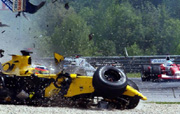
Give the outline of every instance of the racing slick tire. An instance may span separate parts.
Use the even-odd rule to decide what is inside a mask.
[[[127,99],[129,103],[128,104],[127,106],[126,104],[126,109],[132,109],[136,107],[139,103],[140,99],[138,96],[131,97],[127,96],[126,99],[126,101]],[[138,87],[132,80],[128,80],[128,85],[129,85],[135,89],[139,91],[139,89]]]
[[[160,66],[152,66],[152,81],[156,81],[158,79],[158,75],[161,74],[161,70]]]
[[[144,81],[149,81],[150,79],[150,70],[147,68],[150,66],[146,65],[143,65],[141,69],[141,80]]]
[[[93,76],[93,86],[95,90],[95,92],[96,94],[101,96],[105,98],[112,98],[120,96],[124,92],[127,85],[127,77],[122,70],[119,69],[115,67],[109,66],[104,66],[99,68],[95,71],[95,72]]]

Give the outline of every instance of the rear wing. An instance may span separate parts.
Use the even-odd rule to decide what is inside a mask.
[[[13,12],[21,12],[26,10],[26,0],[0,0]]]
[[[54,53],[54,59],[56,64],[57,64],[64,60],[64,56],[61,55],[57,53]]]

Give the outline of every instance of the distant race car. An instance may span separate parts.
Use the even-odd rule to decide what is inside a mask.
[[[148,81],[153,80],[151,81],[167,80],[180,80],[180,66],[179,64],[175,64],[169,60],[167,62],[159,65],[143,65],[142,68],[141,73],[141,77],[142,81]]]

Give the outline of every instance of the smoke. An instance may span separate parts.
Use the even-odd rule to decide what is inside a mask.
[[[33,41],[31,39],[30,33],[28,31],[31,24],[31,22],[22,17],[20,17],[16,18],[15,15],[17,13],[13,13],[9,10],[0,10],[0,22],[3,22],[1,23],[9,25],[9,27],[0,27],[0,37],[1,41],[0,44],[0,48],[5,50],[5,52],[12,53],[18,53],[20,49],[29,48],[31,46]],[[2,32],[3,31],[5,32]]]
[[[0,27],[0,49],[1,49],[5,50],[4,57],[3,59],[12,58],[7,54],[21,54],[20,51],[20,50],[30,48],[32,48],[33,54],[32,56],[38,57],[40,54],[40,52],[42,57],[43,53],[45,53],[46,55],[51,56],[53,56],[53,51],[51,55],[51,52],[47,54],[47,49],[48,46],[47,45],[43,45],[47,38],[45,39],[47,33],[49,33],[53,32],[53,30],[49,24],[50,23],[48,23],[51,18],[47,12],[51,8],[53,12],[52,6],[55,6],[50,2],[46,2],[45,6],[40,9],[39,11],[34,14],[30,14],[26,13],[25,14],[27,18],[26,18],[21,14],[20,16],[16,17],[17,12],[15,13],[9,10],[3,6],[1,0],[0,2],[0,22],[4,23],[2,24],[6,24],[10,27]],[[31,3],[36,5],[40,3],[41,1],[45,1],[43,0],[30,0]],[[40,29],[46,29],[47,32],[45,32],[42,30]],[[40,45],[41,43],[42,45],[42,46]]]
[[[34,21],[38,18],[39,15],[37,14],[29,15],[31,14],[25,14],[27,18],[25,18],[21,13],[21,16],[17,17],[16,16],[17,12],[13,12],[3,5],[1,1],[0,2],[0,22],[9,26],[10,27],[0,27],[0,49],[1,49],[5,50],[4,57],[5,59],[9,58],[7,59],[12,58],[7,54],[21,54],[20,51],[21,50],[29,48],[32,48],[33,50],[31,51],[36,51],[34,54],[38,53],[37,50],[34,49],[37,44],[38,46],[37,38],[41,33],[36,34],[38,30],[34,28],[34,25],[38,23]],[[31,1],[31,2],[36,3],[36,1],[32,0]],[[2,58],[1,61],[2,63]],[[40,2],[39,0],[38,2]]]

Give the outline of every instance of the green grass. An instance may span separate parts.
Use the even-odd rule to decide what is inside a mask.
[[[130,78],[140,78],[141,77],[141,73],[126,73],[127,77]]]
[[[145,103],[149,103],[162,104],[180,104],[180,102],[147,102]]]

